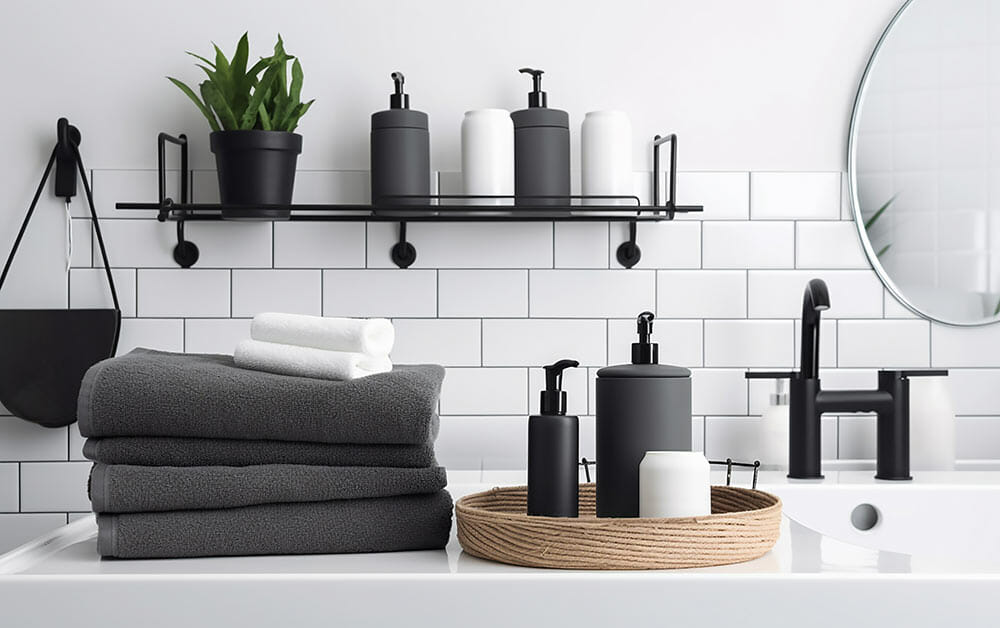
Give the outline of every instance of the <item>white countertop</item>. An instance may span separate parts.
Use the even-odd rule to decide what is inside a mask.
[[[485,561],[464,554],[454,535],[446,550],[378,554],[245,557],[160,560],[102,560],[96,555],[93,518],[83,519],[0,558],[0,617],[15,616],[28,623],[3,624],[21,627],[42,616],[48,625],[64,618],[79,625],[79,617],[99,617],[102,628],[121,625],[163,626],[238,617],[242,625],[328,625],[331,618],[386,622],[424,620],[430,625],[503,625],[533,617],[562,624],[563,619],[619,621],[624,615],[660,612],[666,617],[741,621],[753,625],[802,625],[790,620],[799,613],[809,613],[811,625],[843,625],[831,619],[862,609],[868,619],[889,611],[894,624],[923,625],[937,604],[958,605],[955,617],[980,618],[982,596],[1000,593],[1000,564],[982,564],[926,558],[859,547],[823,535],[784,517],[779,541],[772,551],[757,560],[737,565],[672,571],[590,572],[523,568]],[[825,480],[803,484],[878,486],[867,472],[829,472]],[[454,498],[501,484],[522,482],[523,472],[493,475],[497,482],[449,485]],[[1000,473],[960,473],[962,484],[997,485]],[[914,485],[954,485],[956,474],[920,474]],[[800,484],[766,471],[761,475],[761,489]],[[749,485],[749,473],[734,474],[734,485]],[[786,622],[773,616],[780,607]],[[860,606],[842,597],[851,594]]]

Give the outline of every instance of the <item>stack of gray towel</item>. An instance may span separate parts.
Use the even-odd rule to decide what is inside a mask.
[[[82,382],[78,413],[81,433],[87,438],[83,453],[94,462],[89,488],[93,509],[98,515],[98,550],[103,557],[144,558],[232,555],[371,552],[444,548],[450,532],[452,505],[443,468],[436,466],[433,444],[438,429],[437,404],[444,372],[440,366],[398,366],[389,372],[347,381],[329,381],[236,368],[232,356],[177,354],[139,349],[121,357],[103,361],[90,369]]]

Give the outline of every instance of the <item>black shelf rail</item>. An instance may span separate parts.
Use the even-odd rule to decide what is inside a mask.
[[[392,260],[399,268],[408,268],[416,259],[416,249],[407,239],[407,222],[628,222],[630,236],[616,250],[616,258],[624,268],[632,268],[641,260],[641,250],[637,243],[637,224],[641,222],[659,222],[673,220],[677,213],[702,212],[703,206],[680,206],[675,203],[677,139],[675,133],[665,136],[655,135],[653,142],[653,162],[652,205],[643,205],[637,196],[575,195],[547,197],[531,197],[532,203],[509,196],[457,195],[442,194],[425,196],[405,195],[380,198],[376,204],[303,204],[254,206],[259,209],[291,210],[287,218],[263,218],[259,220],[387,222],[399,222],[399,237],[389,252]],[[117,202],[116,210],[156,210],[159,222],[172,221],[177,223],[177,243],[173,252],[174,259],[183,269],[193,266],[200,256],[197,245],[185,237],[184,224],[190,221],[221,221],[223,210],[247,208],[216,203],[190,203],[188,148],[187,135],[172,136],[162,132],[158,136],[158,202]],[[166,143],[180,146],[180,202],[168,196],[166,188]],[[670,142],[670,165],[668,177],[668,199],[660,204],[660,146]]]

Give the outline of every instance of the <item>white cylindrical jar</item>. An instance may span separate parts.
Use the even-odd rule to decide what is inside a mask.
[[[461,127],[463,193],[467,195],[484,195],[512,197],[514,193],[514,132],[512,120],[508,111],[501,109],[481,109],[466,112]],[[469,200],[472,205],[513,205],[513,198]]]
[[[645,518],[672,517],[691,517],[711,514],[710,466],[702,452],[678,451],[650,451],[645,454],[639,469],[639,516]]]
[[[583,195],[618,196],[630,196],[634,194],[632,165],[632,132],[631,123],[627,114],[621,111],[594,111],[586,114],[581,130],[581,187]],[[634,201],[603,199],[586,200],[588,205],[631,205]]]

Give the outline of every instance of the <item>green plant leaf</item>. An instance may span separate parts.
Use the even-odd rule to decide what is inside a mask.
[[[297,126],[299,120],[311,106],[315,100],[314,99],[302,104],[301,103],[285,123],[282,129],[278,129],[289,132],[293,132]]]
[[[295,58],[292,67],[292,80],[289,91],[288,97],[283,99],[284,103],[276,103],[275,127],[279,129],[285,129],[288,125],[291,119],[301,104],[300,97],[303,80],[303,74],[300,62]]]
[[[259,117],[262,129],[268,131],[273,130],[271,119],[268,113],[266,108],[262,102],[258,109]]]
[[[230,65],[230,77],[231,89],[229,103],[233,111],[242,111],[246,108],[253,83],[247,77],[246,69],[249,53],[248,33],[244,32],[240,39]]]
[[[234,79],[246,76],[246,68],[248,61],[249,53],[248,32],[245,32],[242,36],[239,41],[230,66],[230,70]]]
[[[203,62],[214,69],[215,69],[215,63],[202,56],[189,51],[185,54],[187,54]]]
[[[217,131],[221,130],[220,126],[215,117],[210,110],[198,97],[191,88],[177,79],[170,77],[166,77],[194,102],[197,107],[208,121],[212,130]]]
[[[894,195],[884,204],[869,218],[865,222],[865,227],[866,231],[870,229],[889,207],[894,201],[897,195]]]
[[[997,316],[1000,312],[1000,301],[999,299],[993,313],[993,316]]]
[[[888,251],[891,246],[891,242],[890,244],[887,244],[883,247],[876,253],[876,257],[879,258]]]
[[[195,64],[204,71],[209,80],[214,82],[217,81],[217,73],[205,66],[201,64]]]
[[[249,103],[243,115],[238,128],[245,129],[250,129],[254,128],[258,114],[258,110],[263,102],[268,90],[277,78],[277,69],[272,65],[265,73],[250,99]]]
[[[240,127],[231,109],[217,86],[213,82],[205,81],[200,86],[202,96],[205,100],[212,108],[218,116],[225,130],[238,130]]]

